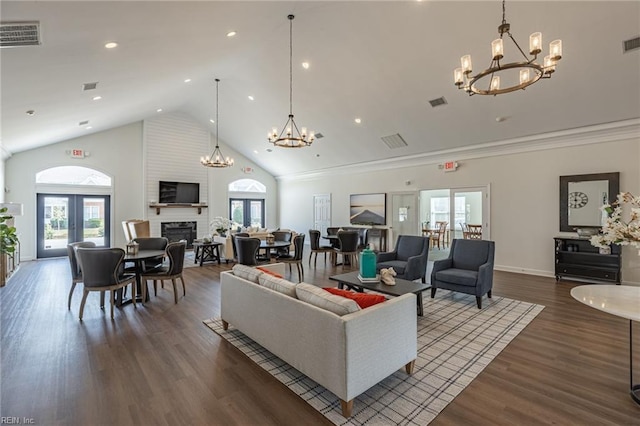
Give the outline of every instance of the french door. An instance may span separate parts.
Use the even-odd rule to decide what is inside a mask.
[[[487,189],[486,187],[474,187],[472,188],[463,188],[451,189],[450,230],[452,238],[463,238],[462,223],[469,225],[481,225],[482,231],[482,239],[488,240],[490,235],[488,207],[489,208]]]
[[[39,194],[37,196],[37,258],[58,257],[67,255],[67,244],[74,242],[87,241],[94,241],[98,247],[110,247],[110,195],[45,194]]]
[[[405,193],[391,193],[392,218],[391,223],[391,229],[392,233],[389,237],[392,247],[395,242],[398,235],[420,235],[418,221],[417,192],[407,192]]]
[[[229,212],[229,216],[236,226],[253,227],[265,227],[265,199],[248,199],[230,198]]]

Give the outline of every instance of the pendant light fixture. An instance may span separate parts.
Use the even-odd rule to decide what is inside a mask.
[[[218,144],[219,113],[218,101],[219,93],[219,82],[220,80],[216,78],[216,117],[215,121],[216,129],[215,140],[216,144],[214,149],[210,156],[205,157],[201,157],[200,161],[203,166],[215,168],[224,168],[228,167],[233,166],[234,162],[233,158],[227,157],[225,158],[222,154]]]
[[[315,138],[314,133],[313,132],[307,133],[307,129],[303,127],[299,130],[295,122],[292,107],[292,22],[294,18],[294,15],[287,15],[290,22],[290,76],[289,86],[290,90],[289,102],[290,100],[290,109],[288,118],[282,131],[278,134],[278,130],[274,127],[271,132],[268,133],[268,141],[275,146],[290,148],[299,148],[311,145]]]
[[[562,40],[553,40],[549,46],[550,54],[545,57],[542,65],[536,62],[538,54],[542,52],[542,35],[539,31],[531,34],[529,40],[529,53],[531,57],[527,56],[518,44],[510,32],[510,24],[506,22],[505,0],[502,0],[502,22],[498,29],[500,37],[491,43],[492,59],[489,67],[472,77],[472,66],[471,55],[461,56],[461,67],[454,70],[454,83],[459,89],[463,89],[470,95],[478,94],[483,95],[498,95],[524,89],[543,78],[550,78],[562,56]],[[499,62],[504,56],[503,37],[506,33],[522,56],[524,61],[505,63]],[[504,74],[501,82],[500,73],[506,70],[518,71],[518,78],[513,77],[510,82]],[[484,80],[486,84],[483,88],[479,82],[486,77],[490,77]]]

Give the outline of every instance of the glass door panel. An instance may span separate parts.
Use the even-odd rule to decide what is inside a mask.
[[[47,196],[43,198],[44,208],[44,244],[43,249],[49,253],[54,252],[58,253],[61,249],[66,254],[66,245],[70,242],[69,237],[69,214],[72,200],[68,197],[58,196]]]
[[[263,222],[264,224],[263,216],[264,218],[263,208],[263,204],[264,206],[263,200],[249,200],[250,208],[250,226],[255,227],[264,227]]]
[[[232,221],[234,226],[244,226],[245,221],[244,218],[245,217],[244,210],[244,201],[239,199],[230,199],[230,218]]]
[[[417,214],[416,201],[417,196],[416,193],[391,193],[392,219],[391,228],[393,235],[390,236],[390,242],[394,245],[398,235],[421,235],[421,230],[419,227]]]
[[[230,201],[230,217],[233,222],[233,226],[238,227],[238,226],[249,227],[264,227],[265,220],[264,219],[264,199],[232,199]]]
[[[463,188],[451,190],[454,202],[451,231],[455,238],[463,238],[462,225],[463,223],[467,225],[475,226],[482,230],[482,239],[488,239],[488,221],[486,195],[486,188]]]
[[[82,210],[83,214],[82,221],[82,241],[93,241],[98,246],[106,246],[105,237],[105,210],[105,202],[104,198],[83,198],[83,206]]]

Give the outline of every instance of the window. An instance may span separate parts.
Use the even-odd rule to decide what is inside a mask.
[[[256,227],[265,228],[265,216],[264,211],[265,199],[246,199],[230,198],[230,209],[229,216],[236,227],[240,226],[245,227]]]
[[[44,170],[36,174],[36,183],[75,185],[98,186],[111,186],[111,178],[105,174],[93,169],[77,166],[63,166],[59,167],[55,167]]]

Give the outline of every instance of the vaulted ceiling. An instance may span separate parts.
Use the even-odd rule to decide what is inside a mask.
[[[503,96],[468,96],[453,85],[453,69],[459,66],[461,55],[472,54],[475,72],[490,65],[490,44],[502,19],[501,1],[349,1],[250,2],[198,1],[83,1],[1,1],[1,21],[40,21],[41,45],[0,49],[1,73],[1,142],[6,155],[104,130],[172,111],[183,111],[214,131],[215,103],[215,78],[220,78],[219,140],[277,176],[446,150],[640,117],[640,48],[623,54],[623,41],[640,36],[640,1],[507,1],[505,14],[513,35],[527,51],[529,33],[542,31],[544,54],[548,54],[548,42],[562,38],[564,53],[552,78]],[[293,29],[293,110],[297,124],[323,134],[310,148],[292,149],[273,148],[266,140],[270,128],[284,126],[289,110],[289,14],[294,14]],[[399,133],[408,146],[391,150],[380,138]],[[505,42],[505,60],[518,60],[512,45]],[[444,96],[447,104],[433,108],[428,101]],[[95,90],[83,91],[83,83],[99,82]],[[119,43],[113,50],[103,47],[109,40]]]

